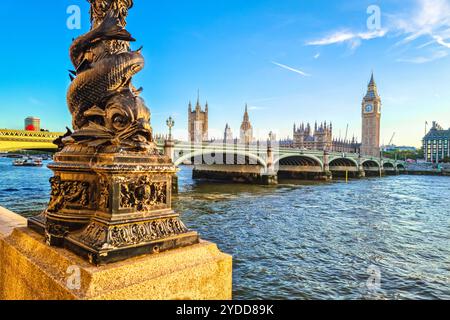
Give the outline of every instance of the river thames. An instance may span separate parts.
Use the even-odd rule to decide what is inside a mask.
[[[234,299],[450,299],[450,177],[402,176],[331,183],[302,183],[286,181],[275,187],[196,182],[191,179],[191,168],[184,167],[180,173],[180,194],[174,197],[174,208],[181,213],[183,221],[191,228],[199,231],[203,239],[217,243],[221,250],[232,255],[234,259]],[[10,159],[0,158],[0,205],[27,217],[44,209],[48,200],[50,188],[48,181],[52,174],[46,167],[40,168],[13,167]]]

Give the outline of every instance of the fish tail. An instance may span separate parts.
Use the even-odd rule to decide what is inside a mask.
[[[102,36],[103,41],[104,40],[120,40],[133,42],[135,40],[128,31],[118,26],[115,26],[115,27],[111,29],[106,31]]]
[[[99,26],[97,31],[99,36],[102,40],[115,40],[132,41],[136,41],[127,30],[120,26],[120,20],[111,13],[109,13],[105,18],[101,25]]]

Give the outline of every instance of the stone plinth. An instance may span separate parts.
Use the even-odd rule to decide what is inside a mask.
[[[0,299],[5,300],[23,299],[28,300],[168,300],[188,299],[197,300],[222,299],[232,299],[232,257],[220,252],[215,244],[204,242],[194,245],[157,254],[139,257],[101,267],[96,267],[66,250],[45,245],[44,237],[26,228],[17,228],[9,235],[0,239]]]

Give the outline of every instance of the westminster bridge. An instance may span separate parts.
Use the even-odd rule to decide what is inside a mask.
[[[315,180],[330,180],[334,177],[357,178],[372,176],[395,175],[406,171],[406,162],[380,157],[363,156],[355,153],[343,153],[279,147],[276,142],[267,142],[245,145],[230,143],[216,142],[197,144],[193,144],[181,142],[176,143],[167,141],[158,143],[158,147],[178,166],[183,164],[194,165],[193,177],[197,178],[268,184],[276,184],[279,178],[285,178]]]
[[[317,180],[329,180],[335,177],[342,177],[355,178],[369,176],[395,175],[406,171],[406,162],[386,158],[361,156],[355,153],[340,153],[279,147],[276,141],[259,142],[249,145],[218,142],[207,142],[199,144],[193,144],[185,142],[159,141],[157,145],[161,152],[169,156],[177,166],[185,164],[194,165],[193,178],[198,178],[269,184],[277,183],[278,177],[285,178]],[[38,132],[18,130],[0,130],[0,152],[13,152],[25,150],[57,151],[53,141],[64,134],[56,132]]]

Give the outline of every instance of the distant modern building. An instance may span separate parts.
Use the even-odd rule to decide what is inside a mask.
[[[352,153],[359,153],[360,145],[354,137],[352,140],[338,139],[333,139],[333,127],[331,123],[324,122],[319,125],[316,121],[313,131],[309,123],[298,126],[294,123],[293,138],[293,147],[302,149],[315,150]]]
[[[367,156],[380,157],[380,135],[381,113],[381,108],[382,104],[374,78],[373,73],[369,83],[367,92],[362,102],[362,135],[361,154]]]
[[[25,124],[25,128],[23,128],[27,131],[39,131],[41,130],[40,125],[40,119],[36,117],[27,117],[24,122]]]
[[[227,143],[233,143],[234,140],[233,135],[230,127],[227,123],[225,128],[224,135],[224,142]]]
[[[208,140],[208,104],[206,101],[205,110],[203,112],[200,103],[200,99],[198,99],[196,105],[195,110],[192,110],[192,105],[189,101],[188,120],[189,141],[193,143],[200,143]]]
[[[242,124],[241,123],[240,132],[240,143],[243,144],[250,144],[254,141],[253,132],[253,128],[249,119],[248,108],[247,104],[245,107],[245,111]]]
[[[450,158],[450,129],[445,130],[434,120],[432,127],[423,140],[423,146],[425,158],[427,162],[437,163],[441,162],[446,158]]]
[[[383,146],[382,149],[385,152],[413,152],[417,151],[417,148],[410,146],[403,146],[389,145],[387,146]]]

